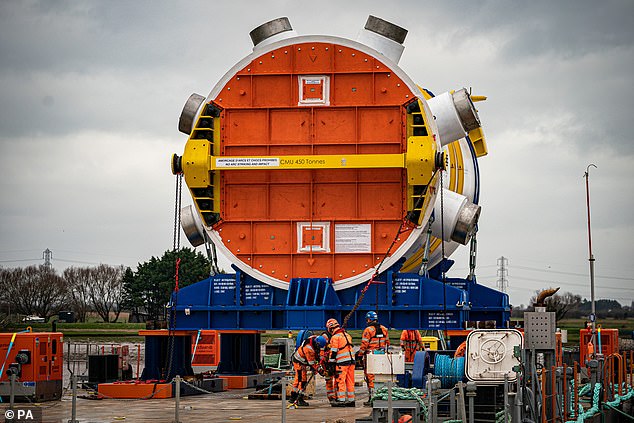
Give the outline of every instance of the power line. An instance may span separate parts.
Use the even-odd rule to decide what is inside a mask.
[[[587,277],[589,274],[582,273],[566,272],[547,269],[543,269],[535,268],[524,266],[513,266],[519,269],[547,273],[564,274],[562,275],[578,276]],[[605,276],[595,275],[596,278],[609,279],[617,280],[634,281],[634,278],[621,277],[613,276]]]
[[[39,258],[34,258],[32,259],[25,259],[7,260],[0,260],[0,263],[5,263],[18,262],[35,261],[39,261],[43,259]]]
[[[77,251],[69,250],[61,250],[57,249],[56,251],[64,252],[66,253],[79,254],[84,255],[101,257],[105,256],[110,257],[115,257],[131,259],[135,258],[135,257],[119,255],[110,254],[106,253],[93,253]]]
[[[77,260],[63,259],[58,257],[54,258],[50,257],[49,265],[55,262],[76,263],[80,264],[95,265],[104,264],[112,266],[118,266],[119,264],[115,265],[107,263],[101,262],[90,262]],[[0,260],[0,263],[29,262],[30,261],[40,261],[44,258],[30,258],[28,259],[3,260]]]
[[[95,265],[102,264],[106,264],[102,262],[101,263],[91,262],[80,261],[76,260],[72,260],[62,259],[57,258],[53,261],[58,261],[70,263],[90,264]]]
[[[544,282],[559,285],[569,286],[588,287],[588,284],[583,284],[571,282],[561,281],[550,280],[530,278],[513,275],[513,278],[531,281],[538,282]],[[606,286],[601,285],[597,288],[610,289],[623,290],[630,291],[634,291],[634,288],[633,288]]]

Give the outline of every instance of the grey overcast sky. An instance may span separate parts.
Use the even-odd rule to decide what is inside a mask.
[[[51,248],[56,269],[105,263],[134,266],[173,247],[174,180],[168,163],[172,152],[181,154],[187,137],[176,130],[183,103],[193,91],[206,96],[223,74],[253,49],[248,31],[271,19],[287,15],[298,35],[323,34],[355,39],[370,13],[409,29],[400,66],[421,85],[438,94],[465,86],[489,99],[478,105],[490,152],[480,160],[482,213],[478,241],[478,282],[495,288],[498,257],[508,257],[509,291],[513,305],[525,304],[536,289],[553,286],[590,298],[584,171],[590,162],[598,166],[590,172],[593,251],[596,258],[596,298],[613,298],[628,306],[634,298],[634,182],[632,129],[634,106],[634,2],[628,1],[375,1],[107,1],[4,1],[0,2],[0,266],[11,267],[42,263],[42,251]],[[451,256],[457,261],[450,275],[463,277],[468,270],[466,247]],[[192,201],[184,194],[183,205]]]

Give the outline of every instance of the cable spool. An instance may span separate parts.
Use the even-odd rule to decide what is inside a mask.
[[[441,380],[441,388],[451,388],[457,383],[463,380],[464,374],[465,361],[464,357],[452,358],[448,356],[437,354],[435,357],[434,364],[435,368],[434,373],[437,378]]]
[[[429,372],[430,364],[430,357],[427,351],[418,351],[415,355],[413,364],[412,375],[412,386],[418,388],[425,388],[425,381],[426,383],[425,375]]]

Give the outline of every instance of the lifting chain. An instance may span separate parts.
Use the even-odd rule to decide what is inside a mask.
[[[181,215],[182,183],[183,173],[176,174],[175,202],[174,221],[173,244],[173,251],[180,249],[180,235]]]
[[[446,339],[447,327],[447,312],[446,305],[447,301],[446,296],[446,268],[445,257],[444,224],[444,197],[443,193],[444,189],[443,179],[444,175],[444,169],[440,169],[440,213],[441,239],[440,237],[441,245],[441,259],[440,263],[441,267],[443,288],[443,311],[444,331],[444,335],[442,339]]]
[[[214,276],[219,273],[221,273],[218,265],[217,258],[217,254],[215,245],[210,239],[206,231],[203,229],[203,235],[205,250],[206,248],[207,257],[210,263],[210,276]]]
[[[478,230],[477,223],[472,230],[471,235],[470,245],[469,262],[469,274],[467,279],[472,281],[475,280],[475,274],[477,254],[477,242],[476,235]]]
[[[401,221],[397,232],[390,245],[377,266],[373,274],[362,290],[356,302],[353,307],[344,318],[342,322],[341,327],[345,329],[350,318],[356,311],[362,302],[367,291],[372,284],[377,284],[382,282],[375,282],[375,279],[379,276],[382,265],[389,256],[392,249],[398,241],[401,234],[405,231],[404,227],[410,223],[410,214],[408,211]],[[429,186],[438,172],[443,170],[438,167],[432,174],[426,186],[429,187]],[[378,303],[378,285],[377,287],[376,309],[378,313],[379,306]],[[427,190],[424,190],[420,195],[419,200],[425,196]],[[442,183],[442,172],[441,174],[441,185]]]
[[[174,333],[176,322],[175,310],[178,292],[178,280],[179,274],[180,258],[177,258],[175,264],[175,288],[173,292],[173,297],[169,300],[167,311],[168,335],[168,353],[166,357],[166,372],[163,379],[169,378],[172,368],[172,363],[174,355]],[[176,174],[175,200],[174,221],[173,246],[173,251],[176,253],[180,248],[181,205],[182,203],[182,185],[183,173]]]
[[[429,258],[431,242],[432,234],[432,225],[435,219],[434,215],[433,213],[430,217],[427,227],[424,254],[422,260],[421,267],[419,271],[419,275],[428,278],[429,274],[428,270],[429,264]]]

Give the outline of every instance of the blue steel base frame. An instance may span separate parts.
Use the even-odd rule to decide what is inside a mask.
[[[333,287],[332,280],[328,278],[311,278],[291,279],[288,290],[276,288],[265,284],[236,269],[236,274],[219,274],[184,288],[172,297],[176,329],[183,330],[214,329],[284,330],[322,329],[329,318],[336,318],[341,322],[357,301],[365,284],[337,291]],[[358,308],[348,321],[347,329],[362,329],[366,327],[365,314],[371,310],[378,310],[380,322],[390,328],[399,329],[417,328],[426,330],[463,329],[469,321],[495,321],[497,327],[507,327],[510,319],[510,310],[508,295],[478,284],[475,280],[446,278],[444,283],[436,279],[423,277],[415,273],[400,273],[391,269],[378,276],[377,283],[370,286]],[[453,261],[447,259],[446,267],[450,267]]]

